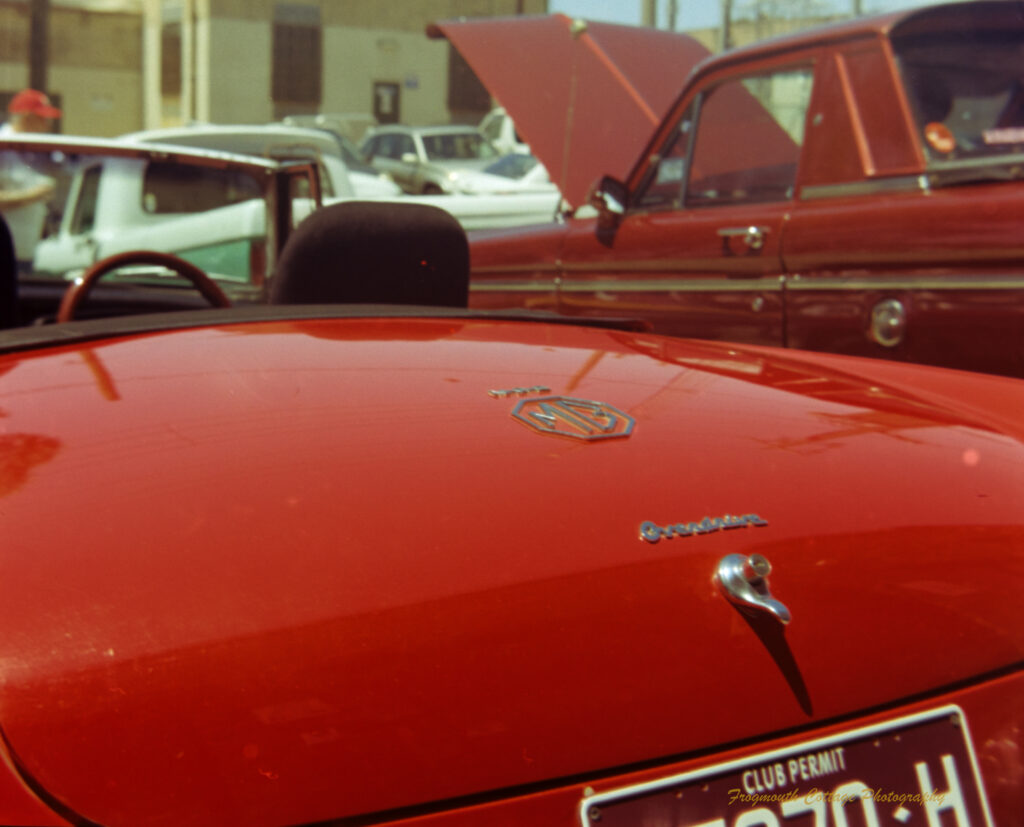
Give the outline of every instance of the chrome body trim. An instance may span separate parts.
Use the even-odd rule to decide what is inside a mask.
[[[928,192],[931,184],[925,175],[914,175],[890,178],[806,186],[800,189],[799,200],[803,201],[907,192]]]
[[[708,279],[698,278],[687,280],[675,278],[669,279],[650,279],[622,282],[612,282],[599,280],[564,282],[559,288],[562,293],[602,292],[619,293],[676,292],[686,293],[727,292],[748,292],[781,291],[784,284],[776,277],[769,278],[739,279]]]
[[[1021,180],[1024,176],[1024,153],[1014,153],[1000,156],[986,156],[974,158],[957,159],[953,161],[934,161],[927,167],[928,184],[933,187],[978,184],[984,184]]]
[[[561,273],[562,263],[523,263],[521,264],[496,265],[472,267],[471,274],[475,276],[489,276],[514,275],[527,273],[552,278]]]
[[[981,274],[973,275],[960,274],[945,276],[928,275],[916,276],[895,275],[855,276],[811,276],[796,274],[788,277],[776,275],[751,277],[685,278],[676,274],[662,278],[618,280],[611,277],[543,282],[532,282],[503,280],[471,281],[470,289],[475,292],[552,292],[557,290],[563,293],[601,292],[624,293],[671,292],[728,292],[833,291],[908,290],[963,291],[1024,291],[1024,273],[1017,275]],[[615,266],[616,271],[628,270],[629,264]],[[655,269],[648,266],[643,270]]]
[[[947,276],[857,276],[853,277],[837,276],[803,276],[798,274],[786,279],[786,289],[793,291],[811,291],[920,290],[974,291],[985,290],[1024,290],[1024,275],[969,275],[959,274]]]
[[[686,274],[695,273],[694,278],[706,278],[707,273],[721,273],[721,277],[750,279],[754,278],[779,279],[782,274],[777,271],[764,275],[756,273],[732,275],[727,276],[723,269],[734,264],[736,259],[727,259],[718,253],[702,257],[703,264],[697,267],[692,259],[663,257],[658,258],[599,261],[592,261],[580,263],[568,262],[563,265],[564,275],[615,274],[655,274],[659,276],[670,273],[675,279]]]
[[[676,277],[661,279],[650,279],[622,281],[603,279],[580,281],[562,281],[559,285],[516,282],[470,282],[470,290],[474,292],[552,292],[556,290],[562,294],[599,292],[610,293],[645,293],[658,292],[703,293],[782,292],[783,282],[777,275],[768,277],[711,279],[705,278],[683,279]]]
[[[518,282],[474,282],[471,278],[470,285],[471,292],[531,292],[554,293],[558,286],[553,282],[545,284]]]
[[[1000,155],[986,155],[974,158],[962,158],[950,161],[932,160],[928,166],[928,171],[940,173],[961,171],[967,169],[974,169],[997,170],[1003,168],[1015,169],[1024,162],[1024,153],[1017,152]]]
[[[747,278],[703,278],[683,279],[678,277],[622,281],[594,280],[562,282],[559,290],[564,293],[595,292],[629,293],[648,292],[752,292],[779,291],[783,290],[783,281],[777,276]]]

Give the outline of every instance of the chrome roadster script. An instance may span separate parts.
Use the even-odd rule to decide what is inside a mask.
[[[665,525],[659,525],[651,521],[644,521],[639,528],[640,537],[651,543],[656,543],[662,538],[684,537],[753,526],[766,526],[768,523],[756,514],[749,514],[738,516],[726,514],[721,517],[713,518],[705,517],[699,522],[678,523]]]

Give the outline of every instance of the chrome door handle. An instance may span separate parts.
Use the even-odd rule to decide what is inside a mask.
[[[770,230],[770,227],[750,225],[745,227],[719,228],[717,232],[718,236],[722,238],[727,245],[730,238],[741,237],[749,250],[757,251],[763,248],[765,241],[765,237]]]
[[[792,618],[789,609],[783,604],[771,596],[768,586],[767,577],[771,570],[771,564],[761,555],[756,553],[748,557],[740,554],[729,554],[720,561],[716,572],[715,579],[728,600],[738,606],[770,614],[785,626]]]

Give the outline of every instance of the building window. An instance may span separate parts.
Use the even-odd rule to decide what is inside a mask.
[[[161,91],[164,96],[180,96],[182,88],[182,32],[180,22],[163,23],[161,31]]]
[[[453,48],[449,47],[449,73],[448,106],[456,119],[476,123],[491,109],[490,95],[463,57]]]
[[[273,45],[273,69],[272,94],[275,105],[281,105],[292,114],[298,114],[304,111],[315,112],[319,107],[322,95],[322,32],[319,7],[278,3],[274,8]]]

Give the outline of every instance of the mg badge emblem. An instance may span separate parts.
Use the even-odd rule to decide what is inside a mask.
[[[559,396],[545,396],[520,400],[512,412],[513,417],[528,426],[542,433],[569,437],[584,440],[596,440],[628,437],[632,431],[635,421],[631,416],[609,404],[596,401]]]

